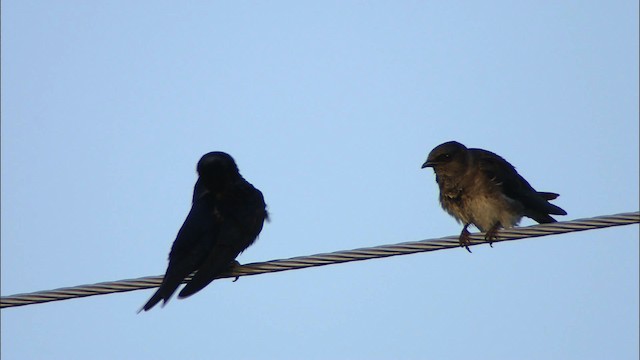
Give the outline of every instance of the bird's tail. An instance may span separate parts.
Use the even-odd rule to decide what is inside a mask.
[[[567,212],[561,208],[555,205],[548,203],[547,209],[549,213],[549,214],[560,215],[567,215]]]
[[[157,303],[163,300],[163,306],[167,303],[173,294],[177,289],[180,285],[182,281],[179,279],[173,279],[173,281],[169,280],[165,277],[162,284],[159,288],[149,300],[138,312],[143,311],[147,311],[154,307]]]
[[[551,223],[557,222],[554,218],[547,214],[543,214],[539,213],[537,214],[529,216],[534,220],[540,224]]]
[[[560,194],[548,192],[537,192],[538,194],[546,200],[553,200],[560,196],[558,195]]]
[[[218,277],[218,276],[226,271],[231,271],[236,266],[240,264],[234,260],[229,261],[229,259],[235,259],[239,253],[235,248],[221,248],[211,254],[206,262],[193,276],[191,280],[185,286],[178,295],[178,298],[182,299],[190,296],[201,290]]]
[[[557,222],[553,217],[549,215],[567,215],[567,212],[561,208],[555,205],[550,203],[549,201],[558,198],[559,194],[555,193],[547,192],[536,192],[539,197],[535,201],[536,205],[529,208],[528,214],[524,214],[541,224]]]
[[[548,202],[549,200],[553,200],[559,197],[559,194],[555,193],[547,192],[537,192],[537,194],[547,201],[545,205],[545,209],[549,214],[558,215],[567,215],[567,212],[561,208]],[[556,222],[552,221],[540,222],[541,221],[535,220],[540,223]],[[547,218],[551,219],[550,217]]]
[[[147,311],[154,307],[155,305],[163,299],[160,289],[159,288],[156,292],[149,300],[138,312],[138,313],[142,311]]]

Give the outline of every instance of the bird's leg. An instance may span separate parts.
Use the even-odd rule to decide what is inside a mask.
[[[497,232],[498,230],[501,226],[500,222],[496,222],[485,234],[485,241],[489,242],[490,247],[494,247],[492,245],[492,241],[497,238]]]
[[[236,260],[235,260],[230,263],[227,271],[231,273],[235,267],[242,265]],[[241,276],[236,276],[234,280],[231,282],[236,282],[239,278]]]
[[[467,229],[469,225],[470,224],[465,224],[460,235],[459,240],[460,246],[466,248],[467,251],[471,253],[470,249],[469,248],[470,242],[470,238],[469,240],[470,233]]]

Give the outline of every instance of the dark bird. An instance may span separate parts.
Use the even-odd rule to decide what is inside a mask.
[[[497,154],[482,149],[468,148],[458,142],[450,141],[435,147],[429,154],[421,168],[433,167],[440,192],[439,200],[443,209],[464,225],[459,241],[468,251],[470,246],[468,226],[472,224],[485,233],[485,240],[490,242],[496,238],[496,233],[499,228],[508,228],[517,225],[523,216],[531,218],[539,223],[551,223],[557,221],[549,215],[567,215],[563,209],[548,202],[558,197],[559,194],[547,192],[538,192],[521,176],[511,164]]]
[[[262,229],[264,221],[268,219],[265,202],[262,193],[242,177],[233,158],[224,152],[211,152],[203,156],[197,164],[198,179],[195,185],[191,209],[177,235],[169,255],[169,263],[161,286],[144,306],[142,310],[149,310],[162,300],[165,305],[186,277],[196,271],[193,277],[179,293],[178,298],[185,298],[201,290],[222,273],[230,269],[236,264],[235,259],[239,254],[253,244]]]

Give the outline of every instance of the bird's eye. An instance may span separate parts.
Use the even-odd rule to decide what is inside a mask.
[[[443,154],[438,157],[440,161],[446,161],[450,159],[451,157],[451,155],[449,154]]]

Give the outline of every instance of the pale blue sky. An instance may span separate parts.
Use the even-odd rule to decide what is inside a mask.
[[[638,1],[535,1],[268,2],[50,1],[2,1],[2,198],[1,293],[5,295],[165,273],[168,250],[189,209],[196,162],[206,151],[221,150],[233,154],[244,176],[264,193],[272,215],[257,243],[237,259],[244,263],[459,234],[461,226],[439,208],[433,171],[419,169],[431,148],[449,139],[496,152],[508,159],[539,190],[561,193],[555,203],[568,211],[570,219],[635,211],[639,209]],[[475,247],[472,255],[461,249],[242,278],[237,282],[218,280],[195,296],[137,315],[152,289],[1,310],[2,359],[257,359],[638,359],[639,226],[632,226]]]

